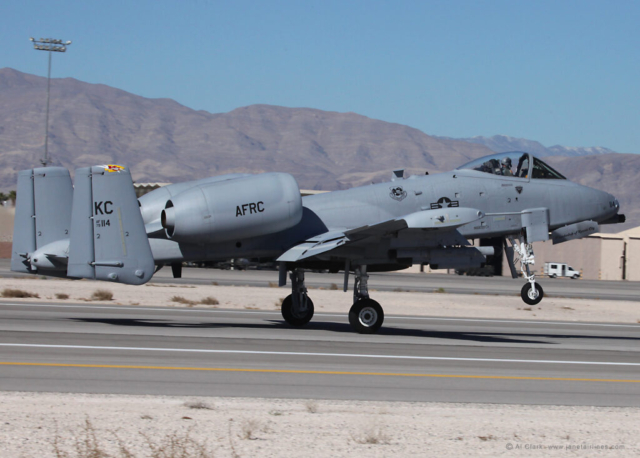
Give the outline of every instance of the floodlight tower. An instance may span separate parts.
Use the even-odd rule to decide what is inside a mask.
[[[37,40],[30,36],[30,41],[34,43],[34,49],[36,50],[49,51],[48,61],[47,94],[47,96],[45,130],[45,147],[44,158],[40,161],[45,168],[49,163],[48,152],[48,136],[49,114],[50,88],[51,62],[52,58],[51,59],[52,52],[66,52],[67,47],[73,42],[69,41],[63,42],[64,40],[47,38],[41,38]]]

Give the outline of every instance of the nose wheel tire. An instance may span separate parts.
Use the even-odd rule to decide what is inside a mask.
[[[523,287],[521,291],[521,295],[522,299],[526,304],[531,305],[536,305],[541,301],[544,296],[544,292],[542,287],[537,283],[535,283],[535,292],[531,286],[531,283],[526,283]]]
[[[290,295],[283,300],[281,308],[281,312],[284,319],[290,326],[299,327],[306,325],[312,318],[314,313],[314,305],[311,299],[307,297],[307,306],[305,311],[294,311],[292,296]]]
[[[349,321],[352,328],[357,332],[361,334],[372,334],[378,331],[382,325],[384,320],[384,313],[382,308],[379,303],[371,299],[364,298],[357,301],[351,308],[349,312]]]

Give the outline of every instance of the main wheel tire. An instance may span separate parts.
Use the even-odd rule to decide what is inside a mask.
[[[379,303],[371,299],[360,299],[352,306],[349,312],[349,321],[352,328],[357,332],[361,334],[372,334],[378,331],[382,325],[384,320],[384,313],[382,308]]]
[[[292,295],[289,295],[283,300],[281,308],[281,312],[283,317],[286,322],[292,326],[299,327],[306,325],[312,318],[314,314],[314,305],[311,299],[307,297],[307,311],[303,314],[295,313],[293,309],[293,304]]]
[[[526,283],[521,290],[521,295],[522,299],[526,304],[531,305],[536,305],[541,301],[544,296],[544,292],[542,287],[537,282],[535,283],[536,291],[537,292],[533,292],[530,283]]]

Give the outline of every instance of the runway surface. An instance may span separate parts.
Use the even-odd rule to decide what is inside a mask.
[[[4,300],[0,304],[0,390],[136,394],[195,395],[370,400],[474,402],[532,404],[616,406],[640,406],[640,325],[407,317],[388,316],[380,334],[368,336],[352,333],[345,314],[317,314],[308,327],[296,330],[286,325],[278,312],[159,308],[94,305],[16,304]]]
[[[481,294],[519,296],[525,280],[506,277],[473,277],[439,274],[417,274],[397,272],[389,273],[370,273],[369,288],[373,290],[388,291],[432,291],[442,288],[448,293],[459,294]],[[640,282],[580,280],[540,278],[539,282],[543,287],[547,297],[583,298],[640,301]],[[151,283],[208,284],[265,287],[278,283],[278,275],[277,271],[263,270],[230,271],[200,268],[183,268],[183,279],[173,279],[170,268],[165,267],[154,275]],[[329,287],[333,284],[339,288],[343,286],[344,274],[306,272],[306,283],[307,287]],[[9,260],[0,260],[0,278],[32,277],[28,275],[9,271]],[[351,291],[353,286],[353,274],[350,278]]]

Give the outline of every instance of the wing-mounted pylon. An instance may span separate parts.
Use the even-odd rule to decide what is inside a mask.
[[[382,238],[398,232],[410,230],[431,231],[435,237],[444,237],[448,245],[467,245],[468,241],[455,229],[484,217],[484,213],[476,209],[460,207],[434,210],[428,210],[417,212],[371,225],[362,226],[357,228],[342,231],[338,230],[329,231],[311,238],[293,247],[279,257],[276,261],[283,262],[296,262],[331,251],[338,248],[369,238]]]
[[[599,224],[593,221],[585,221],[573,224],[562,227],[555,230],[550,234],[554,245],[560,243],[581,238],[586,237],[599,231]]]

